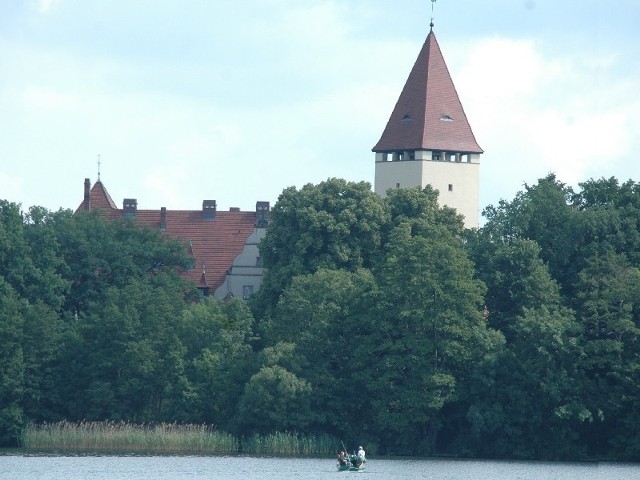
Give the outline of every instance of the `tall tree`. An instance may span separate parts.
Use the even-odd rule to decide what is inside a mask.
[[[368,268],[373,264],[381,246],[381,228],[388,221],[389,215],[385,205],[366,182],[354,183],[339,179],[330,179],[317,185],[308,184],[299,190],[292,186],[284,190],[271,212],[271,218],[268,231],[260,246],[260,252],[267,270],[259,294],[260,318],[273,310],[282,292],[296,275],[312,273],[321,268],[355,270],[359,268]]]
[[[361,393],[365,387],[354,364],[355,341],[361,333],[362,324],[370,309],[371,298],[376,289],[375,280],[368,270],[360,269],[354,272],[321,269],[314,273],[295,277],[280,299],[267,338],[271,345],[284,341],[296,345],[296,350],[305,360],[305,367],[301,374],[310,384],[314,391],[309,410],[309,424],[313,429],[338,435],[342,438],[352,438],[363,433],[361,429],[364,423],[361,415],[367,404]]]
[[[578,316],[584,330],[584,355],[581,359],[580,365],[583,370],[583,394],[593,416],[593,422],[585,429],[595,454],[608,454],[625,451],[625,459],[636,458],[640,450],[640,433],[633,421],[636,417],[634,410],[640,396],[640,385],[637,374],[640,369],[640,269],[630,265],[625,255],[610,253],[589,258],[586,266],[579,274],[577,302]],[[616,444],[615,450],[609,442]]]
[[[70,211],[60,211],[55,214],[54,227],[60,246],[60,250],[67,266],[71,287],[65,302],[65,309],[78,316],[92,302],[100,301],[104,292],[110,287],[123,288],[132,278],[158,274],[175,269],[188,267],[190,262],[183,244],[162,234],[159,230],[139,226],[130,220],[112,221],[101,219],[97,213],[73,215]]]
[[[23,325],[22,306],[20,301],[14,290],[0,277],[0,446],[16,445],[23,423],[22,395],[24,390],[23,375],[24,369],[22,343],[22,329]]]
[[[525,192],[519,192],[512,202],[500,200],[498,207],[488,206],[484,211],[487,221],[483,229],[485,235],[489,235],[492,239],[506,241],[515,238],[535,241],[540,247],[540,256],[547,265],[552,276],[560,285],[563,292],[570,287],[575,278],[576,271],[573,265],[579,255],[576,241],[580,239],[579,216],[577,210],[572,204],[573,190],[556,179],[555,175],[551,174],[539,180],[537,184],[532,186],[525,185]]]
[[[183,400],[182,417],[190,416],[190,421],[202,422],[215,425],[225,429],[234,429],[233,418],[236,413],[239,400],[243,393],[244,386],[256,369],[256,362],[252,347],[254,321],[249,309],[243,300],[236,299],[226,302],[208,297],[206,301],[189,306],[181,316],[179,336],[186,349],[185,359],[190,390],[184,390],[181,396]]]
[[[441,420],[439,416],[443,406],[458,399],[460,385],[468,376],[471,367],[499,342],[499,336],[487,329],[482,313],[484,285],[473,278],[473,267],[459,238],[455,237],[447,226],[417,220],[401,222],[392,233],[386,252],[386,257],[378,275],[380,291],[384,293],[360,336],[360,365],[367,376],[377,431],[381,432],[381,440],[394,453],[433,454]]]
[[[246,384],[238,405],[238,414],[236,420],[236,431],[241,435],[258,434],[265,434],[277,431],[308,431],[309,421],[309,408],[312,388],[308,381],[295,372],[300,372],[304,362],[297,353],[295,345],[281,341],[273,347],[267,347],[261,353],[259,363],[261,367],[249,380]]]

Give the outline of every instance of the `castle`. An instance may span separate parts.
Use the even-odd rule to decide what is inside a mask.
[[[383,198],[389,189],[431,185],[439,191],[439,203],[454,208],[463,215],[466,228],[477,228],[479,223],[479,158],[483,151],[476,142],[430,23],[431,29],[412,69],[379,141],[372,150],[375,154],[375,176],[374,191]],[[244,212],[233,208],[228,211],[217,211],[216,200],[204,200],[200,210],[137,210],[137,199],[124,199],[122,208],[117,208],[100,179],[91,187],[89,178],[84,181],[84,200],[75,212],[98,209],[106,219],[130,218],[143,225],[161,230],[184,241],[189,254],[193,257],[193,268],[184,275],[194,282],[205,296],[212,295],[221,298],[235,296],[247,299],[260,288],[263,271],[258,245],[266,231],[270,206],[268,202],[257,202],[255,212]]]

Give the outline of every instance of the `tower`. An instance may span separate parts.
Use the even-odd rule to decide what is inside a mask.
[[[465,228],[479,227],[479,158],[483,151],[476,141],[457,93],[434,33],[432,22],[431,29],[412,69],[379,141],[372,150],[375,154],[375,192],[384,198],[389,189],[430,185],[439,191],[439,204],[454,208],[464,216]]]

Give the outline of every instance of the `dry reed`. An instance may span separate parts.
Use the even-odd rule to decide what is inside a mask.
[[[27,426],[22,435],[22,446],[27,449],[44,451],[49,450],[103,452],[177,453],[200,454],[231,454],[239,452],[239,442],[231,435],[218,431],[207,425],[179,424],[136,425],[124,422],[63,422]]]

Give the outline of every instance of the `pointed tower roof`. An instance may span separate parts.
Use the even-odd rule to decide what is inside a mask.
[[[112,219],[119,218],[121,214],[118,209],[112,198],[101,181],[99,179],[91,189],[89,193],[90,200],[89,207],[82,202],[76,210],[77,213],[86,209],[89,210],[101,209],[103,215]],[[86,179],[87,183],[90,180]]]
[[[383,133],[379,141],[371,151],[378,152],[387,152],[405,150],[436,150],[466,153],[483,153],[474,136],[455,88],[433,30],[431,30],[422,48]]]

